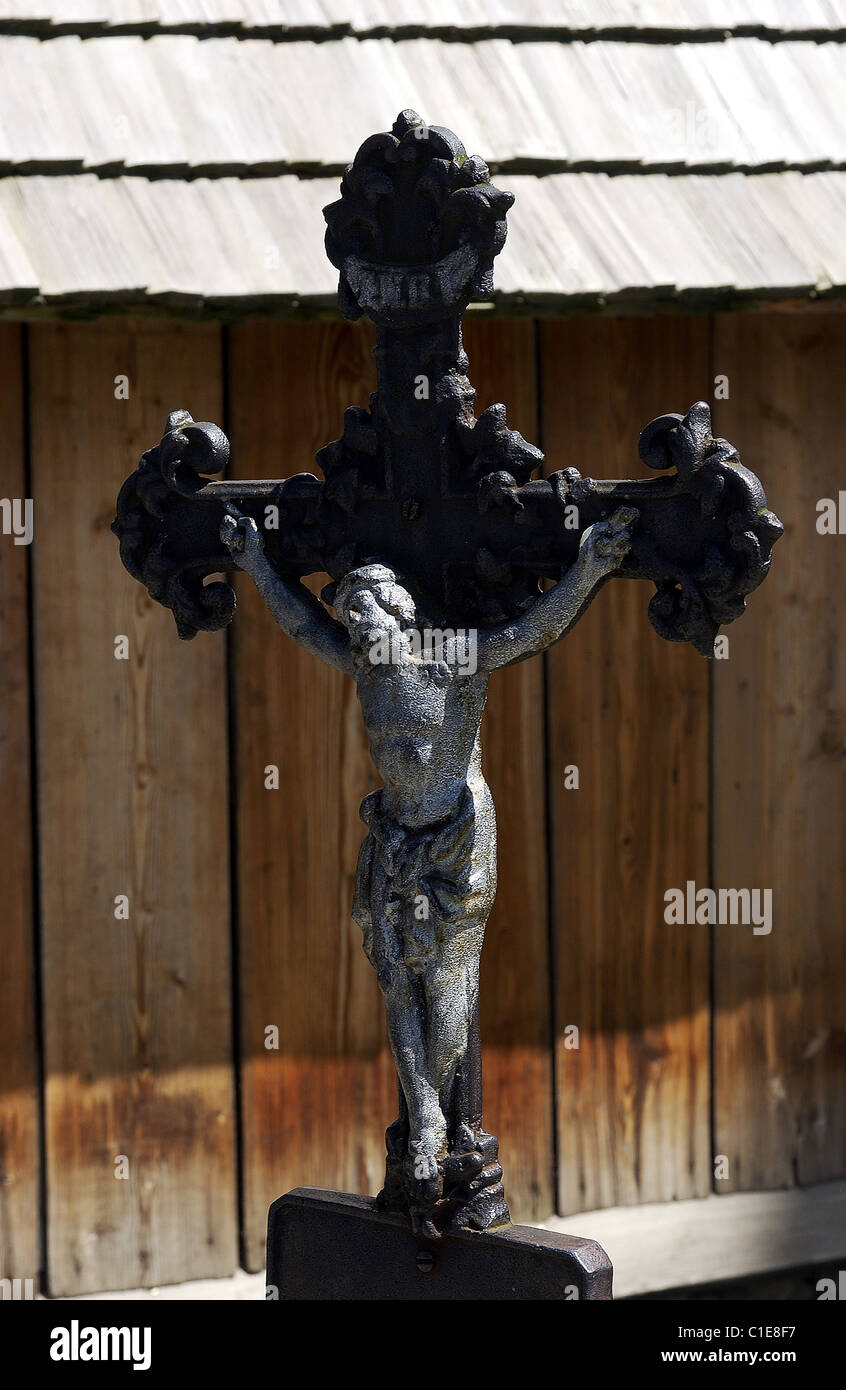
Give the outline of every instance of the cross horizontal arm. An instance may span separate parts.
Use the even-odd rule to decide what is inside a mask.
[[[313,514],[322,486],[311,474],[299,474],[283,480],[207,481],[204,475],[221,472],[228,462],[229,444],[223,432],[214,424],[194,422],[186,410],[171,413],[160,443],[144,454],[135,472],[126,480],[119,495],[112,530],[119,537],[122,562],[156,600],[172,610],[180,637],[193,638],[198,630],[216,630],[229,624],[235,612],[235,595],[228,583],[204,583],[208,576],[238,568],[219,533],[228,506],[254,519],[264,535],[268,560],[278,572],[294,578],[322,569],[321,555],[313,549]]]
[[[719,627],[741,615],[748,594],[763,580],[781,525],[769,510],[759,480],[741,465],[733,446],[711,436],[709,408],[700,402],[685,416],[661,416],[641,434],[640,455],[652,468],[676,470],[657,478],[597,481],[571,468],[521,485],[501,468],[439,494],[419,488],[417,497],[392,487],[371,460],[366,473],[345,462],[342,487],[330,469],[325,483],[305,472],[283,480],[208,481],[204,475],[223,469],[229,446],[216,425],[196,424],[185,411],[170,417],[162,442],[147,453],[120,493],[114,526],[125,566],[174,614],[180,637],[225,626],[234,615],[234,593],[226,583],[205,583],[206,577],[236,567],[219,534],[224,514],[230,505],[255,521],[262,535],[267,567],[288,582],[324,570],[334,579],[372,558],[397,569],[431,596],[431,606],[451,623],[491,628],[510,624],[537,601],[539,578],[561,579],[575,563],[584,531],[626,505],[639,512],[626,552],[615,572],[622,578],[650,579],[658,588],[649,605],[650,621],[664,639],[689,642],[709,656]]]
[[[474,581],[498,582],[507,600],[516,600],[509,619],[538,601],[529,584],[540,575],[559,580],[575,561],[584,530],[628,505],[638,510],[629,545],[614,573],[622,578],[649,579],[657,586],[647,612],[654,628],[666,641],[688,641],[703,655],[712,656],[719,626],[733,621],[745,611],[746,598],[768,573],[772,547],[784,528],[769,508],[758,477],[742,466],[734,446],[712,435],[709,407],[699,401],[684,415],[660,416],[644,429],[638,442],[641,459],[653,469],[676,469],[664,477],[629,480],[585,479],[572,467],[520,487],[501,472],[480,479],[476,501],[496,518],[487,525],[485,540],[474,518],[465,513],[460,522],[466,551],[478,544]]]

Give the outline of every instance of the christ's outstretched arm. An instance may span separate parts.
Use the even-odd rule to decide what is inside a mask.
[[[349,674],[352,670],[348,635],[343,626],[332,618],[317,598],[299,581],[288,581],[276,573],[264,553],[262,538],[256,522],[229,505],[220,527],[221,538],[238,566],[252,578],[271,615],[282,630],[311,654]]]
[[[480,630],[478,638],[478,665],[480,669],[491,670],[514,663],[542,650],[562,637],[572,627],[596,594],[603,580],[617,569],[630,545],[632,527],[638,516],[637,508],[621,507],[608,520],[598,522],[587,528],[581,538],[578,557],[559,582],[537,599],[527,611],[518,618],[491,628]]]

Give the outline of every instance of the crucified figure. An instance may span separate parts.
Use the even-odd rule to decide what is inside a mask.
[[[384,785],[364,800],[360,812],[368,830],[358,861],[353,912],[385,1000],[389,1035],[400,1084],[401,1115],[388,1132],[388,1171],[382,1204],[407,1206],[416,1230],[432,1238],[439,1234],[438,1207],[449,1206],[453,1223],[479,1227],[507,1217],[495,1142],[458,1101],[459,1078],[478,1001],[479,963],[485,928],[496,892],[496,825],[492,797],[482,774],[480,728],[490,672],[541,651],[572,628],[605,580],[621,566],[639,512],[627,506],[584,530],[577,558],[562,578],[513,621],[470,632],[433,652],[425,633],[442,634],[414,584],[381,563],[369,562],[347,573],[330,591],[339,622],[303,584],[280,577],[268,561],[257,522],[229,506],[220,533],[236,565],[250,575],[277,625],[309,652],[354,677],[373,760]]]

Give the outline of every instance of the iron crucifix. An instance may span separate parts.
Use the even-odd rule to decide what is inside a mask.
[[[482,1230],[509,1220],[496,1139],[482,1129],[478,989],[480,951],[496,888],[495,815],[481,765],[480,727],[490,671],[536,654],[566,634],[610,576],[653,580],[649,616],[659,635],[712,656],[718,628],[743,613],[746,596],[765,578],[781,524],[767,508],[763,489],[727,442],[713,437],[706,403],[650,422],[639,437],[640,457],[663,476],[630,481],[596,481],[570,468],[533,481],[544,455],[507,426],[502,404],[475,418],[460,318],[471,301],[491,296],[493,259],[503,246],[512,195],[493,187],[485,163],[467,154],[455,136],[405,110],[389,132],[367,139],[342,179],[340,199],[325,209],[327,255],[340,273],[340,308],[349,320],[366,315],[378,326],[377,389],[368,408],[347,409],[342,437],[317,454],[324,480],[303,472],[283,480],[209,482],[228,462],[228,443],[220,429],[179,410],[120,492],[114,525],[125,567],[174,615],[180,637],[224,627],[232,618],[236,601],[229,585],[206,577],[238,567],[250,574],[278,625],[308,651],[353,676],[381,785],[361,806],[367,833],[359,856],[353,912],[382,990],[399,1081],[399,1117],[388,1127],[383,1207],[408,1213],[417,1232],[433,1240],[451,1228]],[[318,600],[299,580],[324,571],[331,581]]]

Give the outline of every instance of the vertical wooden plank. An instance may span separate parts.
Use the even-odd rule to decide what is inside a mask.
[[[2,967],[0,971],[0,1056],[3,1060],[0,1082],[0,1279],[36,1279],[40,1264],[38,1068],[35,1017],[30,778],[29,675],[27,545],[16,545],[12,534],[0,534],[0,700],[4,714],[0,726],[0,817],[3,827],[3,854],[0,860],[0,896],[3,918]],[[0,327],[0,432],[3,440],[0,496],[23,501],[26,495],[21,328],[4,323]]]
[[[231,1012],[224,642],[218,635],[200,635],[192,645],[177,640],[173,621],[122,568],[110,527],[118,488],[143,449],[159,438],[168,410],[185,406],[198,418],[221,418],[220,331],[212,327],[106,322],[91,326],[42,326],[32,332],[31,415],[37,538],[34,552],[35,638],[45,1035],[49,1284],[58,1295],[229,1273],[237,1259]],[[115,660],[115,637],[128,636],[129,660]],[[115,919],[117,894],[129,897],[129,920]],[[128,377],[129,399],[116,399],[115,378]],[[119,1154],[128,1158],[128,1178],[120,1179]]]
[[[498,891],[483,950],[481,987],[485,1125],[499,1137],[508,1198],[514,1221],[542,1220],[554,1210],[553,1104],[550,1005],[550,976],[543,672],[541,660],[533,660],[493,675],[483,730],[484,770],[494,795],[498,828]],[[495,402],[505,402],[510,426],[535,443],[538,437],[535,326],[532,321],[470,321],[465,324],[465,343],[470,359],[470,377],[477,389],[476,414]]]
[[[375,1194],[384,1179],[384,1129],[396,1116],[396,1083],[376,977],[362,951],[360,932],[350,916],[355,865],[363,831],[357,808],[376,783],[353,682],[302,651],[274,626],[250,581],[238,581],[239,609],[233,629],[241,1011],[245,1256],[248,1269],[263,1267],[268,1202],[293,1186],[306,1184]],[[239,326],[231,331],[230,349],[233,456],[238,477],[271,477],[316,470],[314,455],[321,446],[340,435],[345,406],[365,403],[376,382],[369,330],[344,326],[267,323]],[[265,789],[265,767],[279,767],[280,790]]]
[[[547,657],[551,844],[555,927],[558,1196],[560,1212],[694,1196],[710,1190],[708,928],[671,927],[664,923],[664,892],[691,879],[708,882],[708,666],[694,651],[660,641],[646,618],[651,586],[615,581],[604,589],[577,627]],[[549,470],[575,465],[584,475],[622,477],[646,474],[636,455],[638,432],[651,417],[709,395],[708,322],[702,318],[550,321],[542,330],[543,440]],[[579,789],[567,789],[565,768],[578,766]]]
[[[716,885],[772,889],[772,932],[755,936],[749,926],[716,927],[715,1111],[716,1149],[730,1160],[726,1179],[715,1184],[719,1192],[821,1182],[846,1175],[846,1052],[843,1045],[843,982],[846,971],[846,761],[846,652],[841,634],[846,575],[846,536],[816,531],[820,498],[839,499],[845,480],[841,387],[846,369],[846,316],[840,314],[717,316],[713,368],[729,378],[730,398],[717,406],[716,425],[764,481],[769,503],[786,524],[765,585],[749,599],[749,612],[731,631],[730,657],[715,668],[714,768]]]

